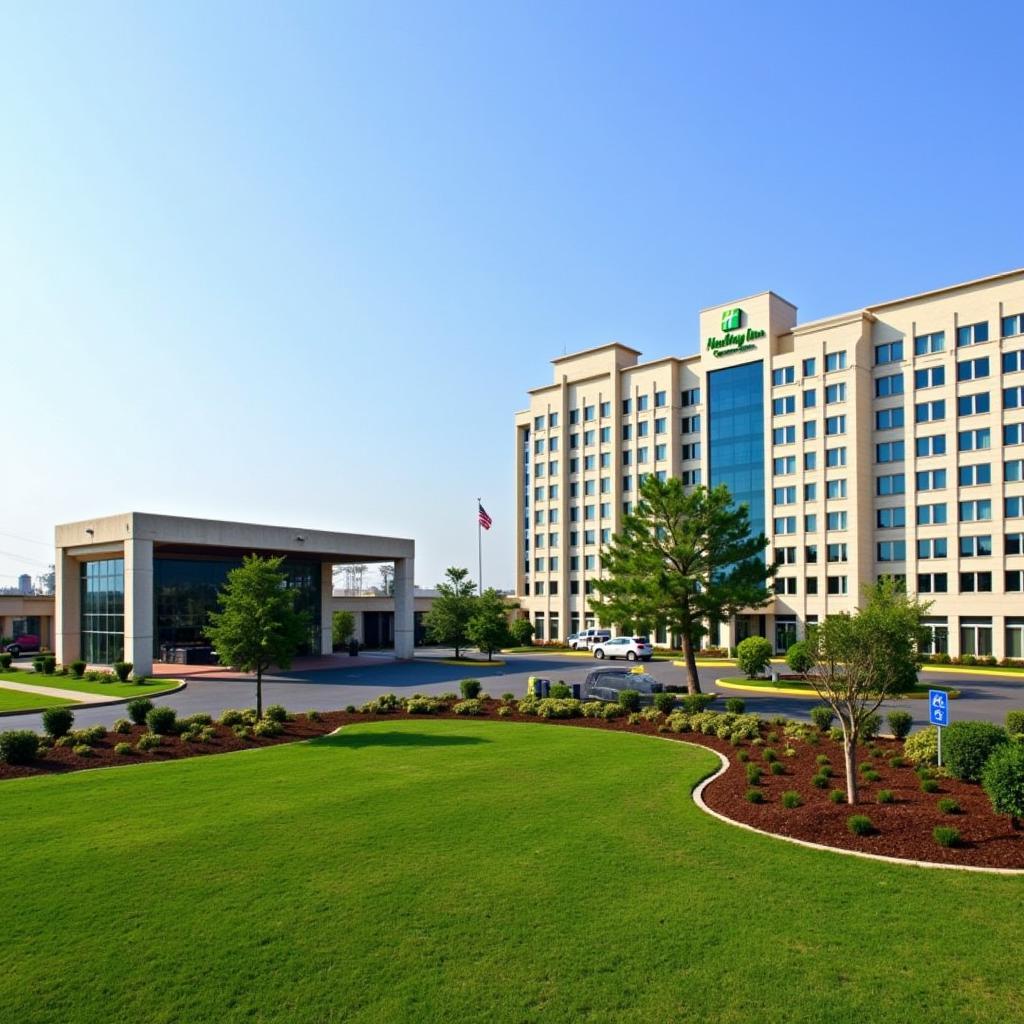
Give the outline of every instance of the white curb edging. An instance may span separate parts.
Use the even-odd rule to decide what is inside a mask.
[[[730,760],[718,750],[698,744],[686,744],[710,752],[719,757],[721,764],[718,770],[706,778],[695,787],[692,794],[694,801],[699,808],[711,816],[733,826],[758,834],[807,848],[904,866],[1015,876],[1024,875],[1024,869],[1001,868],[933,862],[875,854],[816,843],[760,829],[748,824],[731,818],[709,807],[703,797],[704,790],[730,767]]]

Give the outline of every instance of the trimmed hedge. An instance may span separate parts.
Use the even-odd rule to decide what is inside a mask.
[[[1007,732],[1001,727],[988,722],[974,721],[957,721],[946,727],[943,739],[943,762],[953,776],[964,781],[979,782],[986,762],[998,747],[1008,742]]]

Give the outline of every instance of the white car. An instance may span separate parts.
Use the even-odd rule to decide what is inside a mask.
[[[650,660],[653,655],[653,648],[646,636],[636,637],[625,636],[606,640],[594,645],[593,650],[594,657],[598,659],[605,659],[624,658],[630,661],[643,660]]]

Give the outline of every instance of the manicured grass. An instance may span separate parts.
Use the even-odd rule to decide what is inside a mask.
[[[0,712],[25,711],[65,705],[74,705],[73,701],[41,694],[37,695],[28,692],[9,690],[0,688]],[[4,730],[4,723],[0,719],[0,731]]]
[[[638,736],[555,726],[398,720],[348,727],[336,738],[233,755],[3,783],[0,846],[5,854],[0,893],[9,912],[0,949],[0,1005],[5,1019],[25,1024],[264,1022],[621,1022],[754,1021],[905,1024],[906,1020],[1000,1022],[1024,1017],[1019,958],[1023,880],[888,865],[799,848],[731,827],[701,813],[691,801],[691,786],[718,763],[709,751]]]
[[[114,682],[110,683],[95,682],[82,679],[76,679],[71,676],[47,675],[32,672],[18,671],[16,672],[0,673],[0,680],[9,680],[28,685],[55,688],[84,693],[105,695],[113,699],[124,697],[144,696],[149,697],[165,691],[175,689],[180,683],[176,680],[164,678],[148,678],[140,684]],[[40,706],[36,703],[28,706]]]
[[[740,686],[745,686],[762,689],[770,692],[778,690],[796,690],[805,691],[810,697],[815,695],[814,689],[808,684],[799,680],[786,680],[780,679],[777,685],[770,680],[761,678],[751,679],[744,677],[723,677],[722,681]],[[961,697],[961,691],[948,685],[919,683],[909,693],[902,695],[902,699],[916,699],[927,698],[929,689],[938,689],[948,694],[951,700]]]

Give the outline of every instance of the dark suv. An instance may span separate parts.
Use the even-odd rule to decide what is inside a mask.
[[[663,685],[647,673],[633,672],[627,669],[609,668],[590,672],[585,679],[581,696],[582,700],[597,700],[617,703],[621,690],[634,690],[640,692],[642,703],[652,703],[653,694],[663,692]]]

